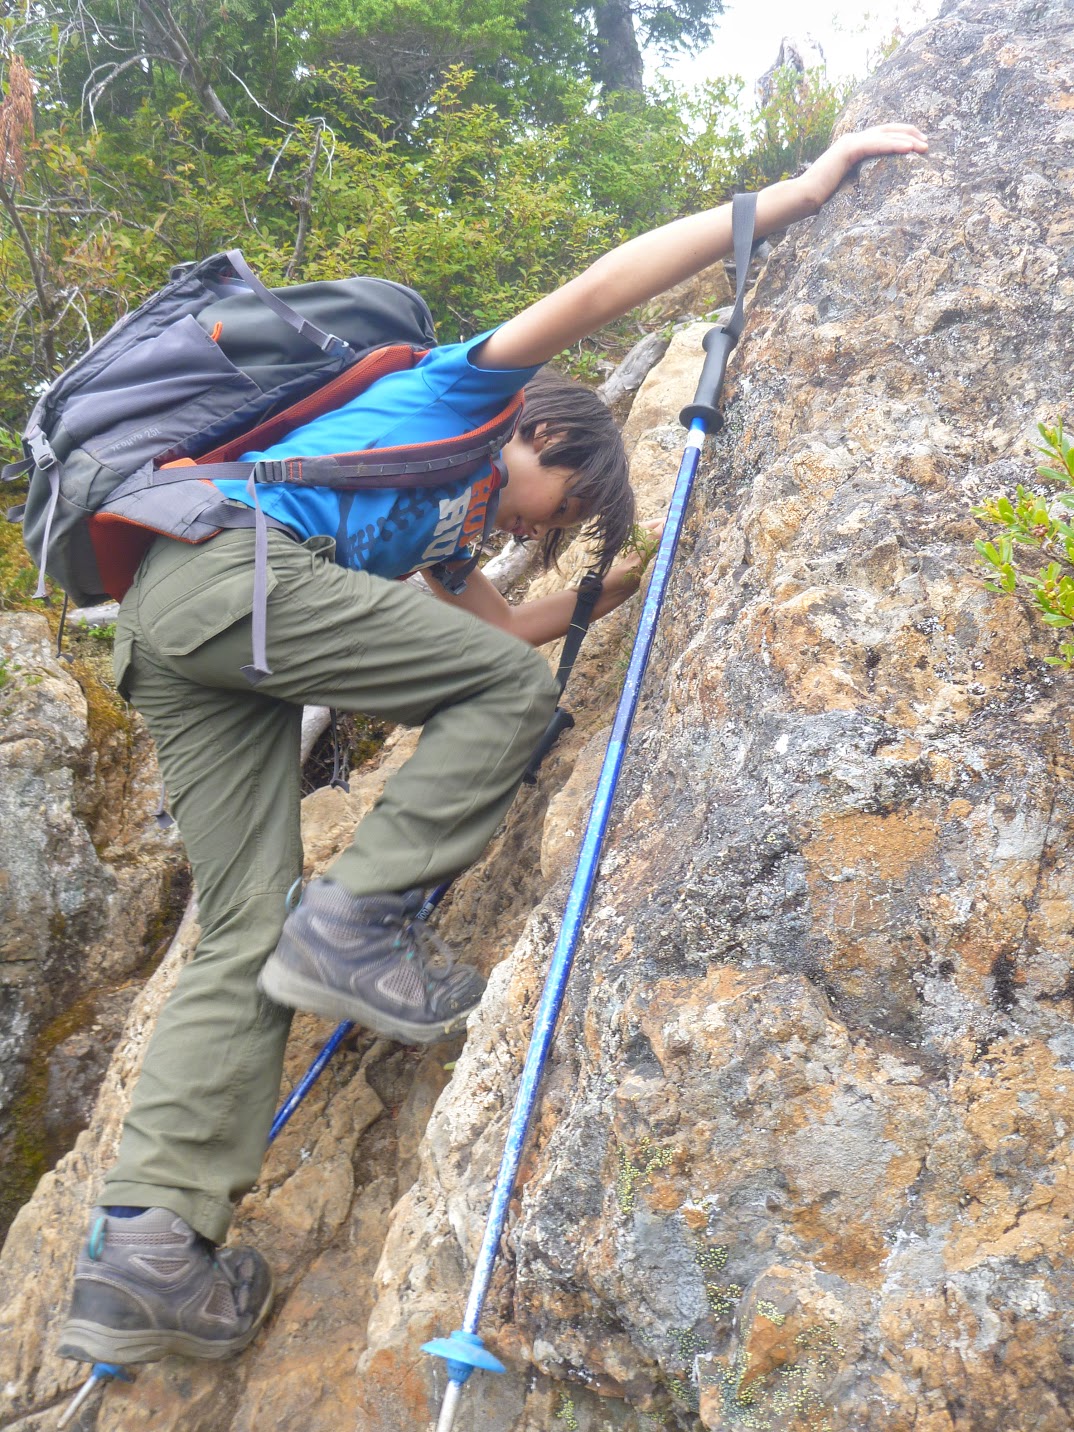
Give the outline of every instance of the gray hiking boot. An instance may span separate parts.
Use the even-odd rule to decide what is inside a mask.
[[[475,970],[457,962],[452,952],[424,923],[413,920],[422,903],[421,894],[356,896],[332,880],[317,880],[308,887],[299,906],[287,917],[278,946],[258,978],[261,990],[276,1003],[337,1020],[349,1019],[383,1036],[407,1043],[433,1043],[462,1028],[469,1013],[479,1004],[485,982]]]
[[[203,1359],[222,1359],[240,1351],[254,1338],[272,1304],[273,1278],[265,1259],[251,1249],[214,1247],[174,1212],[156,1207],[129,1218],[110,1216],[100,1207],[92,1212],[90,1234],[77,1260],[72,1304],[58,1350],[61,1356],[85,1361],[121,1364],[153,1361],[172,1354]]]

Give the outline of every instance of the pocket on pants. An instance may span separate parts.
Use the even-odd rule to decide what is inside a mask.
[[[227,539],[233,534],[225,534],[180,556],[168,551],[165,572],[158,574],[155,561],[146,572],[138,604],[138,618],[142,631],[161,654],[172,657],[189,655],[203,644],[251,614],[253,607],[254,562],[252,541],[237,543]],[[267,576],[267,591],[271,594],[278,582],[270,567]]]
[[[123,626],[119,626],[115,635],[113,649],[113,673],[115,686],[124,700],[129,700],[129,692],[126,686],[127,677],[132,663],[134,642],[131,632]]]

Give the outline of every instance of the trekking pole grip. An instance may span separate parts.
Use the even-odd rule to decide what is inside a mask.
[[[736,274],[736,303],[726,324],[707,333],[703,341],[706,357],[693,402],[685,407],[680,414],[680,422],[687,428],[697,419],[703,420],[707,434],[717,433],[724,424],[718,407],[728,360],[743,328],[745,291],[756,226],[756,194],[736,194],[732,201],[732,237]]]
[[[738,338],[722,327],[711,329],[702,341],[706,356],[693,401],[682,409],[679,421],[687,428],[695,418],[703,418],[708,433],[715,434],[723,426],[723,419],[717,406],[722,389],[728,360]]]

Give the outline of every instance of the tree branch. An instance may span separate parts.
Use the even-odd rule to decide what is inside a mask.
[[[183,31],[176,20],[166,0],[138,0],[138,9],[145,17],[149,26],[155,27],[165,44],[172,52],[170,59],[184,73],[188,74],[205,110],[231,129],[236,129],[236,124],[214,90]]]
[[[141,51],[122,61],[105,62],[94,67],[83,84],[82,97],[82,105],[89,110],[91,124],[96,128],[95,105],[107,89],[123,72],[132,67],[149,61],[155,58],[167,61],[169,57],[146,51]],[[103,70],[108,70],[106,77],[97,83],[93,83],[96,75]]]
[[[10,191],[0,182],[0,204],[7,214],[27,258],[43,321],[42,338],[46,361],[51,371],[56,372],[57,362],[51,327],[55,311],[50,298],[46,276],[29,234],[15,205],[14,190]]]
[[[285,277],[292,279],[303,261],[308,233],[313,191],[318,163],[322,147],[324,130],[318,126],[306,174],[306,180],[302,195],[295,200],[299,216],[295,243],[293,253],[285,271]]]

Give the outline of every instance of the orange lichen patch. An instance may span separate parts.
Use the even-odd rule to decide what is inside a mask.
[[[847,1217],[845,1208],[840,1202],[835,1213],[830,1205],[819,1201],[796,1210],[789,1219],[796,1236],[809,1252],[814,1265],[830,1272],[867,1285],[877,1285],[882,1279],[882,1264],[889,1251],[882,1233],[862,1220]]]
[[[683,1191],[678,1181],[656,1172],[652,1177],[652,1182],[647,1192],[646,1203],[652,1210],[665,1213],[677,1212],[683,1201]]]
[[[946,820],[965,820],[973,811],[974,807],[970,801],[960,798],[950,802],[945,812]]]
[[[993,1259],[1065,1261],[1074,1254],[1074,1160],[1068,1133],[1074,1122],[1074,1073],[1057,1065],[1047,1046],[1025,1040],[993,1046],[986,1059],[971,1067],[951,1086],[952,1105],[962,1108],[962,1136],[956,1157],[944,1165],[930,1155],[930,1167],[940,1174],[937,1187],[926,1192],[925,1205],[930,1221],[943,1222],[951,1209],[949,1178],[957,1176],[964,1205],[950,1231],[944,1257],[950,1271],[963,1271]]]
[[[1070,895],[1063,895],[1052,898],[1041,898],[1031,919],[1031,932],[1038,941],[1046,939],[1050,948],[1055,951],[1064,950],[1069,952],[1074,945],[1074,912]]]
[[[701,1233],[707,1228],[708,1216],[705,1209],[696,1204],[686,1204],[681,1211],[685,1223],[692,1232]]]
[[[816,878],[825,877],[825,884],[836,873],[857,868],[872,881],[902,884],[916,867],[927,873],[936,858],[937,829],[934,821],[913,812],[898,812],[884,816],[851,812],[821,820],[817,833],[803,848],[802,852]],[[851,901],[864,900],[868,906],[877,897],[851,889],[845,891]],[[832,892],[833,898],[839,898],[847,887],[836,885]]]
[[[773,1124],[773,1133],[777,1140],[783,1140],[799,1130],[816,1126],[824,1122],[830,1114],[836,1090],[832,1084],[807,1088],[799,1093],[791,1102],[786,1102],[781,1105]],[[785,1093],[795,1092],[789,1089]]]
[[[866,692],[858,686],[854,674],[844,662],[843,642],[834,640],[843,615],[832,615],[841,600],[841,594],[834,589],[813,586],[804,590],[771,607],[762,628],[753,634],[764,655],[784,676],[792,689],[796,702],[808,710],[855,709],[866,697]]]
[[[982,1426],[1052,1432],[1070,1428],[1069,1413],[1054,1389],[1063,1387],[1070,1372],[1062,1351],[1069,1324],[1062,1305],[1038,1320],[1021,1316],[1000,1298],[983,1307],[975,1298],[973,1308],[957,1280],[950,1280],[941,1294],[894,1301],[880,1313],[877,1330],[889,1368],[875,1382],[890,1407],[901,1411],[883,1423],[885,1428],[912,1428],[914,1432],[934,1424],[923,1419],[922,1407],[966,1403],[989,1411],[988,1422],[962,1412],[954,1424],[956,1432],[975,1432]]]
[[[907,738],[901,740],[893,741],[889,744],[884,744],[877,752],[878,757],[885,760],[914,761],[921,756],[923,748],[921,742],[914,739]]]
[[[363,1425],[424,1427],[430,1421],[430,1390],[427,1366],[424,1359],[415,1355],[418,1338],[414,1346],[382,1348],[367,1355],[359,1385],[359,1405],[369,1421]],[[431,1326],[427,1336],[435,1336],[437,1331]]]

